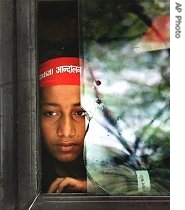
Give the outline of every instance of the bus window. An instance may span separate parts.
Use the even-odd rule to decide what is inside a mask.
[[[43,192],[57,193],[76,192],[99,195],[165,196],[169,196],[169,99],[169,3],[159,10],[161,4],[144,2],[143,3],[124,1],[125,2],[85,1],[81,0],[78,5],[78,1],[48,2],[39,3],[39,25],[38,29],[39,49],[39,70],[41,131],[42,145],[42,180]],[[72,103],[72,97],[81,103],[75,108],[64,109],[64,104],[69,107],[68,100]],[[71,86],[79,86],[75,93],[81,91],[81,96],[77,99]],[[77,70],[82,71],[80,76],[81,84],[76,83]],[[73,61],[77,57],[81,59]]]

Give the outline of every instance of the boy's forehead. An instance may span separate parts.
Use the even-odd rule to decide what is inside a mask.
[[[41,93],[46,93],[46,95],[49,93],[54,93],[52,94],[58,93],[69,94],[71,95],[75,93],[78,94],[80,93],[80,86],[78,85],[52,85],[54,86],[40,87]]]
[[[79,103],[80,101],[80,86],[74,85],[59,85],[55,86],[39,88],[41,89],[41,98],[42,102],[53,103],[58,103],[62,101],[63,103],[66,102],[74,103]]]

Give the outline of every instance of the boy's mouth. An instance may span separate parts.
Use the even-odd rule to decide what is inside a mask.
[[[56,145],[58,149],[59,150],[63,152],[70,152],[74,151],[77,145],[73,143],[60,143],[62,144],[58,144]]]

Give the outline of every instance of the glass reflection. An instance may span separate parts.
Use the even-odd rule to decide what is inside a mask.
[[[85,152],[86,164],[89,182],[88,193],[104,193],[110,195],[169,195],[170,181],[170,167],[169,108],[169,1],[151,1],[147,2],[131,1],[108,1],[105,5],[105,1],[93,1],[82,1],[83,35],[83,48],[84,56],[87,61],[83,77],[84,84],[82,91],[82,105],[88,114],[88,130],[85,137]]]

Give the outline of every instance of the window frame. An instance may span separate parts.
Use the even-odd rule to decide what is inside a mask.
[[[1,51],[0,62],[0,209],[7,209],[12,210],[16,205],[17,183],[17,164],[16,157],[17,159],[16,151],[17,147],[16,128],[15,120],[16,118],[16,108],[15,104],[16,98],[16,90],[15,92],[16,84],[14,78],[16,76],[15,57],[14,58],[15,50],[15,38],[14,34],[15,30],[14,25],[15,25],[14,16],[14,5],[13,1],[4,1],[4,0],[0,2],[1,6],[0,7],[0,47]]]

